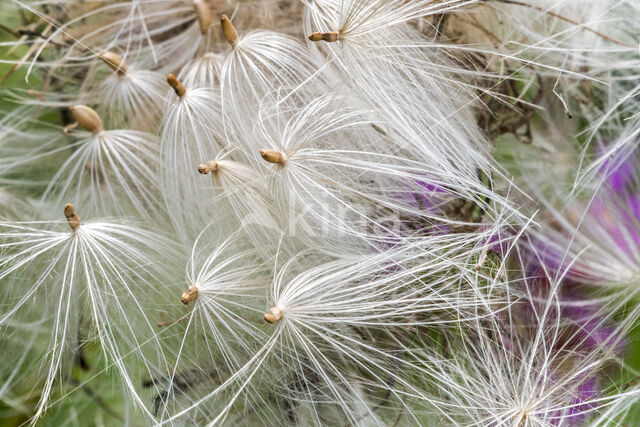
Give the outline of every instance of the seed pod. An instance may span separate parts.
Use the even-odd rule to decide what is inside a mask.
[[[282,164],[286,162],[286,158],[284,154],[278,151],[270,149],[261,149],[260,154],[264,160],[270,163],[278,164]]]
[[[238,38],[238,34],[233,25],[229,19],[226,15],[222,15],[221,20],[221,24],[223,31],[225,37],[231,46],[235,46],[237,42]]]
[[[202,35],[207,35],[208,30],[212,23],[211,12],[207,3],[205,0],[194,0],[193,4]]]
[[[123,59],[117,54],[113,52],[108,51],[101,54],[100,58],[115,71],[117,71],[118,75],[126,75],[127,71],[127,67]]]
[[[81,224],[80,217],[75,213],[75,209],[73,205],[71,204],[66,204],[64,208],[64,214],[70,227],[72,231],[76,231],[76,230],[80,225]]]
[[[77,105],[69,108],[73,117],[77,122],[81,126],[86,130],[95,134],[97,134],[103,131],[103,123],[100,117],[95,110],[87,106],[83,105]]]

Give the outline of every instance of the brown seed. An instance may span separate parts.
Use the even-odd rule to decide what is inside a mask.
[[[315,42],[323,41],[328,42],[336,42],[339,38],[339,33],[334,31],[330,32],[323,33],[317,32],[312,33],[308,38],[310,41]]]
[[[221,20],[221,24],[224,35],[227,40],[231,46],[235,46],[237,44],[238,36],[237,32],[229,19],[226,15],[222,15]]]
[[[75,213],[75,209],[73,205],[71,204],[66,204],[64,208],[64,214],[72,231],[76,231],[76,229],[80,226],[81,220],[80,222],[80,217]]]
[[[218,169],[218,163],[215,161],[209,161],[205,164],[202,164],[198,165],[198,172],[205,175],[209,173],[210,172],[216,172]]]
[[[167,74],[167,81],[169,85],[173,88],[175,92],[178,97],[182,97],[186,94],[186,90],[182,83],[177,79],[175,75],[170,73],[171,74]]]
[[[193,285],[192,285],[190,286],[189,286],[187,291],[182,294],[181,298],[181,302],[186,305],[188,305],[191,301],[195,301],[198,297],[198,295],[199,291],[197,287]]]
[[[282,164],[286,162],[286,158],[284,154],[278,151],[270,149],[261,149],[260,154],[264,160],[270,163],[278,164]]]
[[[278,308],[274,306],[267,312],[263,315],[265,321],[272,324],[278,321],[282,318],[282,311]]]
[[[117,53],[107,51],[101,54],[100,58],[115,71],[117,71],[118,75],[126,75],[127,71],[127,67],[125,63],[122,58]]]
[[[196,15],[202,35],[207,35],[208,30],[212,23],[211,12],[209,6],[205,0],[194,0],[193,4],[196,14]]]
[[[81,126],[86,130],[95,134],[97,134],[103,131],[103,123],[100,117],[95,110],[87,106],[83,105],[77,105],[69,108],[73,117],[77,122]]]

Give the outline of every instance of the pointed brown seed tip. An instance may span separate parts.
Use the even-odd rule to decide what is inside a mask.
[[[201,32],[202,35],[207,35],[208,30],[212,23],[211,12],[209,6],[205,0],[194,0],[193,3],[194,8]]]
[[[286,159],[284,154],[278,151],[270,149],[261,149],[260,154],[264,160],[270,163],[281,164],[285,163]]]
[[[186,90],[182,83],[178,80],[174,74],[168,74],[167,77],[167,81],[169,85],[173,88],[177,96],[180,97],[184,96],[186,92]]]
[[[186,305],[188,305],[191,301],[195,301],[198,297],[198,293],[199,293],[198,289],[196,286],[192,285],[193,286],[189,286],[188,290],[182,294],[181,298],[181,302]]]
[[[238,34],[233,25],[229,19],[226,15],[221,15],[221,24],[223,31],[225,37],[231,46],[235,46],[237,42],[238,38]]]
[[[336,42],[338,39],[338,32],[332,31],[333,32],[328,32],[324,33],[316,32],[312,33],[308,38],[310,41],[315,42],[323,41],[328,42]]]
[[[125,63],[122,58],[117,53],[107,51],[101,54],[100,57],[103,61],[115,71],[117,71],[118,75],[126,75],[127,71],[127,67]]]
[[[264,320],[269,323],[274,323],[278,321],[282,318],[282,311],[278,308],[274,306],[268,312],[264,313]]]
[[[87,106],[83,105],[77,105],[69,108],[73,117],[80,126],[81,126],[86,130],[95,134],[97,134],[103,131],[103,123],[100,117],[95,110]]]
[[[66,204],[64,208],[64,214],[71,229],[74,231],[80,226],[80,217],[75,213],[75,209],[73,205],[71,204]]]
[[[218,169],[218,163],[215,161],[209,161],[205,164],[202,164],[198,165],[198,172],[205,175],[209,173],[210,172],[216,172]]]

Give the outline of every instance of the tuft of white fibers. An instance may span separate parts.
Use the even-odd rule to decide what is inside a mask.
[[[345,416],[354,425],[360,422],[382,424],[400,408],[406,395],[429,401],[430,397],[411,384],[411,375],[434,375],[434,370],[411,363],[403,356],[410,337],[419,336],[430,328],[464,324],[492,314],[506,303],[499,280],[476,268],[487,235],[460,235],[427,238],[412,245],[405,245],[374,256],[354,256],[317,263],[321,258],[309,251],[276,263],[272,273],[260,262],[238,269],[236,256],[227,253],[237,236],[229,236],[205,262],[206,270],[192,271],[188,290],[182,297],[194,305],[185,336],[180,353],[194,347],[187,344],[193,337],[197,316],[208,314],[202,326],[208,335],[212,335],[211,344],[197,338],[205,348],[217,342],[223,331],[233,325],[233,336],[228,336],[225,344],[218,344],[208,352],[217,351],[219,346],[232,344],[246,350],[253,346],[253,351],[238,359],[233,348],[225,352],[225,364],[235,368],[232,372],[213,381],[215,388],[194,389],[183,407],[166,419],[166,423],[205,411],[211,424],[234,418],[230,411],[254,415],[263,422],[273,416],[296,423],[324,424]],[[261,281],[264,288],[271,273],[273,277],[266,300],[250,300],[250,289]],[[266,330],[255,325],[263,319],[267,322]],[[246,279],[257,273],[258,282]],[[256,303],[264,304],[261,311],[256,310]],[[417,416],[409,412],[409,417],[415,420]],[[242,297],[244,303],[233,302]],[[236,317],[241,310],[245,316]]]
[[[330,79],[355,89],[382,117],[385,123],[393,127],[390,133],[421,151],[424,158],[429,158],[442,169],[457,169],[458,175],[475,176],[478,168],[486,172],[490,170],[486,144],[475,123],[472,112],[477,100],[475,95],[476,87],[459,64],[464,63],[467,53],[465,47],[459,47],[459,55],[451,55],[448,50],[456,51],[456,44],[425,41],[424,35],[407,23],[413,19],[462,10],[480,2],[472,1],[447,1],[443,2],[417,1],[408,3],[384,0],[368,1],[359,0],[343,1],[323,0],[310,2],[305,15],[305,28],[315,52],[336,68],[333,74],[330,66],[326,72]],[[333,34],[337,39],[327,42],[316,34]]]
[[[158,188],[159,179],[157,170],[159,141],[155,135],[133,130],[105,130],[102,121],[95,111],[88,106],[77,105],[70,108],[80,130],[71,132],[72,139],[77,139],[66,147],[71,153],[51,179],[43,195],[43,199],[53,200],[60,206],[65,199],[82,205],[89,216],[101,214],[105,215],[132,212],[140,216],[152,217],[149,213],[153,213],[161,203]],[[59,147],[50,154],[60,152]]]
[[[199,56],[188,63],[183,67],[178,77],[185,87],[196,88],[213,88],[219,85],[220,73],[220,68],[222,61],[221,54],[209,52]]]
[[[227,28],[225,35],[228,45],[223,54],[223,61],[220,68],[220,82],[221,102],[226,134],[238,144],[246,149],[251,148],[246,140],[251,137],[253,128],[261,103],[275,100],[283,93],[304,103],[307,98],[305,94],[315,88],[316,80],[323,81],[322,74],[318,75],[314,61],[307,48],[297,40],[287,35],[274,32],[257,30],[238,34],[230,20],[223,18],[223,30]]]
[[[198,164],[213,158],[227,146],[219,119],[221,112],[218,95],[210,88],[187,88],[172,74],[168,74],[167,79],[173,89],[169,96],[169,101],[163,117],[160,150],[160,161],[163,166],[160,172],[161,191],[174,228],[185,241],[195,238],[211,218],[210,206],[201,202],[211,200],[215,195],[211,186],[202,180],[197,171]]]
[[[431,231],[442,225],[461,226],[460,220],[448,218],[446,213],[455,199],[470,200],[490,216],[498,218],[497,212],[503,210],[511,212],[504,217],[507,221],[518,222],[522,218],[509,202],[486,187],[476,174],[470,180],[457,172],[455,167],[443,169],[432,163],[432,157],[423,157],[420,151],[383,132],[371,118],[371,112],[353,106],[343,97],[336,95],[325,95],[312,100],[303,109],[289,108],[287,102],[263,107],[255,144],[263,143],[259,153],[269,171],[268,193],[273,200],[277,218],[288,235],[299,237],[311,245],[345,253],[369,245],[379,247],[423,231]]]
[[[206,161],[198,166],[198,173],[211,176],[211,185],[215,192],[215,197],[207,201],[206,205],[211,207],[210,212],[222,212],[227,214],[233,227],[242,229],[244,235],[261,254],[265,260],[271,258],[278,249],[288,251],[290,247],[294,247],[294,236],[289,235],[290,241],[283,249],[280,245],[281,231],[272,211],[272,198],[268,195],[267,178],[260,174],[260,170],[253,169],[245,163],[231,159],[238,156],[239,151],[229,152],[221,151],[215,159]]]
[[[198,413],[211,413],[210,401],[200,409],[198,393],[208,393],[227,378],[242,368],[259,348],[258,344],[265,340],[266,335],[259,325],[265,303],[265,277],[269,277],[269,267],[245,237],[242,228],[226,236],[217,226],[211,225],[203,230],[194,243],[186,268],[185,280],[180,293],[176,292],[174,300],[187,306],[188,311],[172,322],[163,326],[177,334],[180,339],[167,359],[173,368],[156,382],[163,387],[154,400],[154,411],[161,421],[168,419],[175,413],[180,414],[184,407],[196,408],[195,412],[189,414],[190,419]],[[252,400],[262,401],[262,405],[268,404],[256,393]],[[215,225],[226,221],[221,215],[217,215]]]
[[[589,420],[597,420],[598,425],[611,425],[619,421],[621,412],[611,411],[612,408],[628,405],[639,397],[637,387],[618,387],[611,381],[620,361],[616,358],[624,330],[633,324],[634,316],[614,320],[608,310],[589,315],[589,307],[597,307],[599,302],[579,302],[561,297],[561,289],[569,284],[561,276],[554,278],[543,271],[539,276],[533,275],[524,278],[512,288],[521,290],[520,297],[496,317],[479,319],[472,331],[462,330],[459,338],[444,342],[447,359],[434,352],[415,353],[415,362],[438,370],[441,376],[437,388],[437,406],[455,423],[461,425],[516,425],[520,426],[593,425]]]
[[[125,59],[112,52],[103,52],[100,57],[113,71],[102,81],[97,90],[97,96],[104,100],[104,108],[110,117],[110,123],[142,123],[147,125],[157,120],[159,112],[163,110],[166,87],[163,74],[157,72],[138,68],[125,62]]]
[[[0,323],[4,345],[13,337],[12,328],[29,327],[29,319],[36,313],[41,328],[46,327],[50,338],[45,356],[42,360],[42,376],[39,380],[38,404],[31,421],[35,422],[46,411],[51,393],[66,382],[75,360],[82,355],[82,346],[85,341],[94,340],[100,343],[105,359],[112,363],[131,396],[140,408],[145,409],[145,404],[137,395],[138,386],[130,371],[139,362],[141,369],[153,375],[158,364],[163,365],[163,351],[143,307],[144,301],[153,301],[156,294],[164,295],[159,277],[163,276],[162,266],[169,266],[166,241],[155,233],[119,221],[97,220],[82,221],[72,205],[66,205],[63,211],[68,221],[12,222],[0,222],[0,279],[5,285]],[[149,353],[142,357],[142,345],[151,345],[156,353],[155,358]],[[164,263],[149,263],[153,259],[164,259]]]

